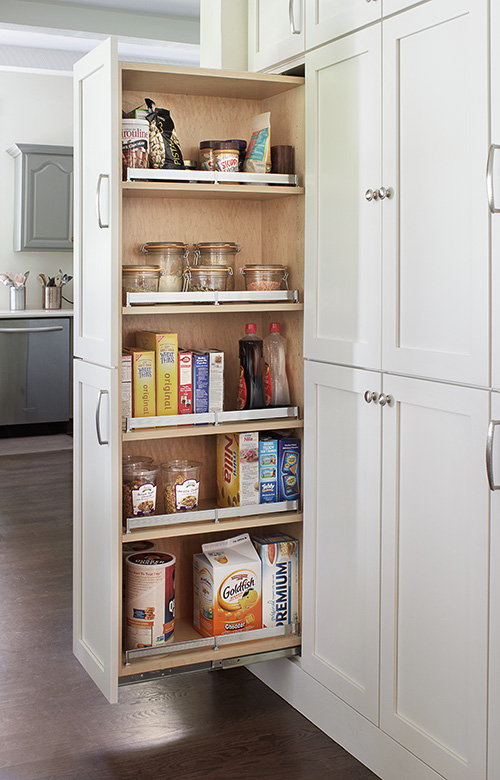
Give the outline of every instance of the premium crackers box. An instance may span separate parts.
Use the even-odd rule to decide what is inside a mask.
[[[121,361],[121,372],[122,420],[122,430],[125,431],[127,418],[132,417],[132,354],[123,353]]]
[[[155,374],[155,352],[137,347],[124,350],[125,354],[131,354],[132,384],[132,417],[148,417],[156,415],[156,397]]]
[[[193,409],[194,413],[205,413],[209,411],[209,358],[207,352],[193,351]]]
[[[188,414],[193,413],[193,355],[191,351],[183,350],[179,350],[178,357],[178,414]]]
[[[262,570],[262,627],[271,627],[292,624],[298,622],[298,616],[299,542],[291,537],[280,533],[251,537],[261,560]]]
[[[217,501],[219,507],[250,505],[259,503],[259,433],[217,434]]]
[[[279,469],[278,484],[278,501],[290,501],[300,499],[301,491],[301,443],[300,439],[293,439],[283,438],[278,441],[278,465]]]
[[[259,479],[260,503],[270,503],[278,501],[278,439],[268,436],[261,436],[259,442]]]
[[[193,624],[196,630],[204,636],[213,636],[240,631],[260,629],[262,625],[261,584],[261,561],[247,533],[229,539],[203,544],[202,548],[203,552],[193,555]]]
[[[156,381],[156,412],[157,416],[170,415],[176,415],[178,411],[178,341],[176,333],[159,333],[142,331],[136,333],[136,345],[153,351],[155,355]]]

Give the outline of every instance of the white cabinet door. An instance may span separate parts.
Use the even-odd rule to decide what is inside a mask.
[[[488,167],[491,171],[488,177],[488,201],[493,213],[490,217],[491,223],[492,282],[492,386],[496,389],[500,389],[500,220],[500,102],[498,98],[500,87],[500,48],[497,44],[500,33],[500,2],[496,0],[491,3],[491,20],[490,24],[491,36],[490,52],[491,60],[491,141],[492,145],[489,151]]]
[[[384,21],[383,74],[383,185],[394,193],[383,201],[383,325],[382,368],[388,371],[487,386],[489,382],[488,351],[488,282],[489,275],[488,212],[485,195],[485,172],[488,144],[488,0],[434,0]]]
[[[301,54],[304,50],[304,0],[249,0],[248,7],[248,65],[249,71],[261,71]]]
[[[74,340],[75,355],[91,362],[106,366],[118,367],[120,358],[120,341],[118,328],[121,285],[119,243],[120,153],[119,92],[116,41],[109,39],[75,64],[75,123],[74,166],[75,188],[74,293]]]
[[[498,422],[500,418],[500,394],[494,391],[491,395],[491,419],[497,421],[493,431],[490,427],[490,435],[493,434],[491,452],[490,483],[492,487],[491,498],[490,559],[490,645],[489,692],[488,713],[489,717],[488,730],[488,780],[496,780],[500,775],[500,741],[498,737],[500,726],[500,665],[498,661],[500,650],[500,472],[500,430]],[[487,459],[490,460],[490,452]]]
[[[75,360],[74,367],[74,589],[73,603],[74,623],[73,645],[74,653],[92,678],[110,701],[117,701],[119,651],[119,614],[120,541],[119,436],[118,371]]]
[[[407,9],[420,4],[423,2],[432,2],[435,0],[382,0],[383,4],[383,13],[384,17]],[[368,1],[372,2],[375,0],[370,0]]]
[[[302,666],[312,676],[374,723],[378,721],[379,578],[380,502],[380,445],[381,407],[374,402],[366,403],[365,392],[379,392],[381,375],[305,361],[305,420],[306,424],[304,462],[306,490],[304,540],[304,573]]]
[[[331,0],[306,0],[306,49],[308,50],[381,19],[382,3],[378,0]]]
[[[306,194],[305,331],[304,355],[310,359],[369,368],[380,368],[381,228],[381,201],[368,200],[366,194],[381,186],[381,159],[380,84],[381,78],[380,25],[376,25],[306,55]]]
[[[381,657],[381,729],[449,780],[477,780],[486,776],[486,745],[488,605],[488,496],[484,460],[489,400],[487,391],[384,375],[384,391],[394,397],[395,403],[383,417]]]

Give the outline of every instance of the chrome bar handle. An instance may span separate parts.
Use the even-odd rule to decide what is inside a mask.
[[[495,427],[500,424],[500,420],[491,420],[488,429],[486,449],[486,464],[489,487],[491,491],[500,490],[500,485],[495,485],[493,470],[493,455],[494,435]]]
[[[102,438],[100,424],[100,413],[101,407],[102,397],[109,394],[107,390],[99,390],[99,394],[98,399],[96,410],[96,429],[98,442],[101,446],[109,444],[109,440],[103,440]]]
[[[30,328],[14,327],[16,328],[0,328],[0,333],[6,333],[4,334],[12,333],[16,334],[23,333],[28,333],[51,332],[62,331],[64,327],[58,326],[54,326],[50,327]]]
[[[494,157],[496,150],[500,149],[500,145],[491,144],[489,148],[487,161],[486,182],[488,205],[491,213],[500,213],[500,208],[495,207],[494,189],[493,182]]]
[[[107,224],[102,222],[101,215],[101,190],[102,182],[105,178],[109,180],[109,175],[100,173],[98,179],[97,183],[96,198],[96,203],[98,223],[99,228],[104,229],[109,227],[109,221]]]
[[[289,0],[289,18],[292,35],[301,34],[301,29],[295,26],[295,22],[294,9],[294,4],[295,0]]]

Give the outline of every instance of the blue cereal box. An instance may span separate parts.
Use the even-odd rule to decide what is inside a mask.
[[[278,501],[291,501],[300,499],[301,467],[301,441],[298,439],[293,439],[283,438],[278,441]]]
[[[278,501],[278,441],[274,438],[261,436],[259,440],[259,487],[260,503],[270,503]]]
[[[204,352],[193,352],[193,413],[207,413],[209,410],[209,355]]]

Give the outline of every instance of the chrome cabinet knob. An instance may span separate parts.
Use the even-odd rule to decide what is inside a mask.
[[[379,198],[382,200],[386,198],[391,198],[393,193],[391,189],[389,188],[388,188],[383,187],[379,188],[377,193]]]
[[[379,195],[378,194],[377,190],[367,189],[365,193],[365,199],[369,202],[373,200],[378,200]]]
[[[380,406],[386,406],[384,405],[392,406],[394,403],[394,398],[389,394],[387,394],[381,393],[378,399],[378,402]]]
[[[378,397],[378,393],[374,391],[366,390],[364,394],[364,399],[367,403],[371,403],[372,401],[376,404]]]

